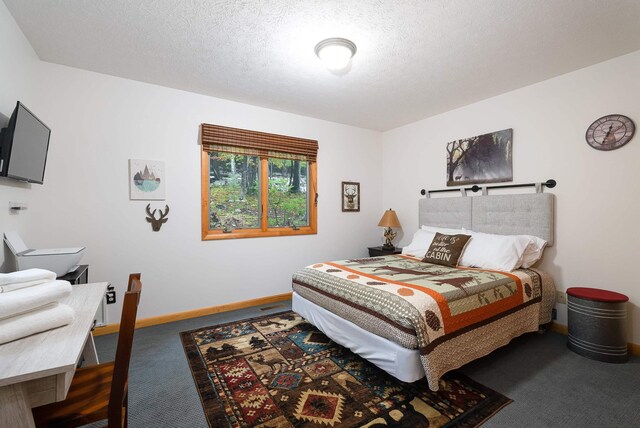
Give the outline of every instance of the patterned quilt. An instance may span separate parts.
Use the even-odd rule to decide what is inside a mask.
[[[293,289],[303,297],[343,317],[365,329],[411,349],[418,349],[432,390],[437,390],[437,380],[443,373],[441,368],[451,364],[432,364],[428,357],[435,353],[439,359],[447,357],[437,348],[447,349],[446,343],[475,330],[486,338],[486,327],[491,325],[499,330],[504,327],[506,338],[483,339],[498,345],[487,350],[487,345],[477,345],[478,351],[469,353],[477,358],[508,342],[511,338],[538,328],[543,290],[541,273],[531,269],[522,269],[510,273],[469,268],[454,268],[422,262],[418,259],[404,255],[389,256],[318,263],[305,268],[293,275]],[[497,320],[509,318],[508,326]],[[526,316],[512,316],[519,312],[526,312]],[[500,330],[491,334],[501,335]],[[459,361],[468,359],[460,356]]]

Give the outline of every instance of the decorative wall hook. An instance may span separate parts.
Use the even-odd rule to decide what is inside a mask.
[[[146,218],[147,222],[151,223],[153,232],[159,231],[162,225],[167,222],[168,218],[165,217],[169,212],[169,208],[166,204],[164,212],[160,209],[160,216],[156,219],[155,215],[157,208],[150,212],[150,204],[148,204],[146,208],[146,212],[148,216]]]

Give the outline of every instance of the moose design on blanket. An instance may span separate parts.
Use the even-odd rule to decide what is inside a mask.
[[[427,356],[442,343],[465,332],[492,322],[496,319],[540,302],[542,290],[540,274],[528,268],[509,273],[471,268],[455,268],[422,262],[417,258],[407,255],[391,255],[389,256],[318,263],[307,267],[293,275],[293,289],[302,296],[332,311],[332,305],[347,306],[355,310],[339,312],[341,316],[369,331],[380,334],[371,327],[371,316],[416,339],[413,345],[399,337],[396,342],[406,347],[419,349],[421,355]],[[537,323],[537,319],[526,327],[530,331]]]

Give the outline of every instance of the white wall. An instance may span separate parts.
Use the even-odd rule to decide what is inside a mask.
[[[0,232],[16,228],[31,247],[86,245],[88,251],[82,262],[90,264],[90,281],[110,281],[122,293],[129,272],[143,272],[144,288],[139,318],[217,305],[291,291],[291,276],[294,271],[316,261],[364,256],[368,245],[379,245],[381,232],[376,226],[382,213],[381,196],[381,152],[380,133],[376,132],[71,68],[39,61],[4,5],[0,1],[0,49],[9,61],[0,61],[0,114],[10,115],[17,99],[23,100],[52,130],[44,185],[25,185],[7,179],[0,181]],[[200,240],[200,149],[197,131],[204,122],[319,140],[318,177],[318,235],[207,241]],[[167,176],[166,201],[153,202],[152,207],[170,205],[169,219],[159,232],[153,232],[145,219],[146,201],[129,201],[128,196],[128,158],[165,160]],[[362,206],[360,213],[342,213],[340,205],[341,181],[361,181]],[[8,202],[13,199],[29,202],[29,210],[9,216]],[[109,306],[110,322],[118,321],[120,303]],[[13,268],[5,262],[0,271]]]
[[[53,129],[44,184],[38,198],[32,200],[30,211],[38,220],[29,223],[30,246],[86,245],[88,250],[83,262],[90,264],[90,281],[111,281],[121,292],[129,272],[142,271],[144,287],[140,318],[290,292],[292,272],[315,261],[365,255],[367,245],[377,244],[377,222],[381,213],[381,165],[379,133],[176,90],[42,62],[40,70],[42,104],[36,113]],[[319,140],[318,177],[318,234],[307,236],[200,241],[200,149],[197,130],[203,122]],[[167,173],[166,201],[152,202],[153,207],[170,206],[169,220],[159,232],[152,232],[145,213],[146,201],[129,201],[128,196],[128,158],[165,160]],[[340,207],[340,184],[342,180],[361,181],[363,207],[360,213],[342,213]],[[117,320],[120,305],[111,305],[109,314],[111,322]]]
[[[31,108],[36,107],[39,59],[5,6],[4,2],[0,2],[0,74],[0,128],[6,126],[8,120],[16,105],[18,99]],[[9,213],[8,205],[9,201],[29,202],[38,191],[31,191],[31,185],[0,177],[0,231],[15,229],[25,229],[30,220],[34,218],[31,211],[26,211],[19,215],[13,215]],[[2,243],[2,251],[0,251],[0,271],[11,269],[14,264],[9,256],[5,264],[5,255],[8,251]]]
[[[420,188],[437,189],[446,187],[446,142],[506,128],[513,128],[513,162],[514,184],[555,178],[559,185],[551,191],[556,194],[556,244],[545,252],[541,268],[552,274],[560,291],[575,286],[599,287],[627,294],[630,299],[629,340],[640,344],[640,289],[635,264],[639,255],[640,229],[638,225],[640,206],[640,134],[625,146],[612,152],[597,151],[586,144],[584,134],[591,121],[610,113],[620,113],[631,117],[640,127],[640,51],[489,99],[390,131],[383,134],[383,204],[397,210],[404,229],[402,244],[407,244],[417,228],[417,204]],[[560,323],[566,324],[566,305],[558,305]]]

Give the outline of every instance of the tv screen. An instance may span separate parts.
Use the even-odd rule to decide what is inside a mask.
[[[22,104],[19,100],[7,126],[2,131],[2,139],[0,147],[0,175],[32,183],[43,184],[44,174],[51,130]]]

